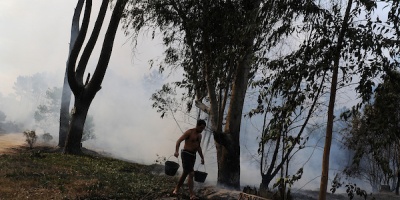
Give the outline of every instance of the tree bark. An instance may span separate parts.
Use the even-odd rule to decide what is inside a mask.
[[[247,35],[248,37],[244,39],[242,44],[244,48],[243,57],[239,63],[234,74],[234,78],[232,88],[232,94],[230,100],[224,131],[224,136],[225,144],[221,145],[216,145],[217,150],[218,168],[218,184],[236,189],[240,189],[240,129],[244,102],[250,76],[250,72],[253,62],[252,62],[254,54],[254,44],[255,34],[254,25],[256,22],[260,1],[257,0],[244,2],[246,10],[247,19],[249,20],[246,25],[249,26],[249,31]]]
[[[72,93],[68,83],[68,78],[67,69],[69,60],[68,62],[67,60],[66,73],[65,71],[64,82],[62,92],[61,102],[60,115],[59,139],[59,141],[58,146],[62,148],[66,145],[65,144],[67,136],[70,117],[70,112],[69,114],[71,95]],[[69,51],[70,53],[72,49],[77,37],[79,33],[79,21],[84,1],[85,0],[79,0],[75,9],[72,22],[70,44]]]
[[[352,3],[354,1],[349,0],[347,6],[339,35],[336,49],[334,57],[334,63],[333,70],[332,79],[331,83],[330,96],[327,116],[328,114],[326,134],[324,149],[322,163],[322,172],[321,176],[319,196],[319,200],[326,200],[327,189],[329,170],[329,164],[330,152],[332,140],[333,131],[334,111],[336,95],[337,90],[338,72],[339,67],[340,55],[343,45],[343,43],[348,24]]]
[[[116,33],[123,11],[128,0],[118,0],[115,6],[106,32],[97,66],[92,78],[88,77],[84,84],[82,78],[86,67],[88,58],[91,54],[96,40],[102,25],[102,22],[106,13],[104,8],[107,8],[108,0],[103,0],[97,20],[91,36],[80,60],[78,67],[75,72],[75,64],[85,37],[89,20],[91,5],[91,1],[87,0],[87,5],[85,9],[85,15],[83,21],[82,29],[79,34],[75,45],[70,55],[70,62],[68,66],[68,79],[71,89],[75,96],[75,101],[70,126],[66,143],[64,150],[64,153],[69,154],[81,154],[81,143],[85,122],[90,105],[96,94],[99,91],[106,72],[111,55],[114,41]]]
[[[78,155],[82,153],[81,148],[81,141],[83,133],[84,126],[91,101],[94,98],[75,98],[74,107],[72,110],[72,114],[69,132],[67,139],[67,143],[64,150],[65,153]],[[82,97],[84,96],[83,94]],[[84,100],[87,99],[86,101]]]
[[[241,124],[243,107],[248,84],[249,77],[249,73],[251,68],[251,61],[252,51],[248,51],[247,55],[239,65],[237,69],[236,74],[232,88],[232,95],[230,101],[224,132],[226,134],[225,138],[229,138],[229,142],[225,142],[225,144],[217,146],[218,170],[218,184],[238,189],[240,188],[240,126]],[[247,48],[251,49],[252,47],[253,38],[251,38],[246,41],[248,46]]]

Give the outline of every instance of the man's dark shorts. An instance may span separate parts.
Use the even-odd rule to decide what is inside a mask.
[[[183,149],[181,152],[182,166],[184,171],[188,172],[192,172],[194,171],[194,167],[196,159],[196,152],[193,152],[186,150]]]

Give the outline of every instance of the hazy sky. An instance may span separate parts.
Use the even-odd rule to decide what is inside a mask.
[[[109,66],[102,87],[96,96],[91,107],[89,114],[94,115],[95,127],[97,139],[96,143],[114,151],[123,151],[134,160],[142,153],[134,149],[143,148],[139,151],[148,150],[153,154],[153,158],[142,158],[147,162],[156,158],[155,153],[173,152],[173,143],[180,134],[175,123],[167,119],[161,120],[158,113],[151,108],[150,96],[153,90],[159,86],[144,82],[144,77],[151,72],[147,63],[148,59],[161,56],[161,45],[157,42],[141,41],[134,55],[129,38],[125,37],[122,31],[119,31],[116,38]],[[66,0],[62,1],[46,0],[35,1],[17,0],[1,0],[0,5],[0,93],[4,96],[14,95],[13,85],[18,76],[31,76],[36,73],[44,73],[49,77],[50,87],[57,86],[62,86],[69,46],[71,21],[77,1]],[[104,39],[100,37],[88,66],[87,72],[91,72],[98,58],[98,48]],[[99,1],[94,1],[93,6],[92,23],[95,19],[99,6]],[[141,140],[145,137],[151,139],[148,143]],[[12,116],[24,113],[14,113],[5,114]],[[108,24],[108,19],[106,19],[103,28]],[[168,149],[163,150],[164,144]],[[115,143],[120,144],[114,147]]]
[[[152,58],[160,58],[162,54],[162,46],[159,41],[151,41],[147,38],[141,38],[134,54],[132,51],[131,41],[119,29],[115,42],[108,70],[101,89],[96,96],[88,113],[94,117],[96,139],[83,144],[88,146],[117,155],[125,159],[151,164],[157,159],[156,153],[162,156],[171,156],[174,152],[175,142],[181,133],[181,129],[185,130],[192,127],[194,122],[192,118],[184,117],[178,113],[176,117],[179,122],[179,127],[171,116],[165,119],[161,119],[155,109],[152,110],[150,97],[154,90],[160,86],[162,79],[147,81],[146,77],[152,72],[149,68],[147,61]],[[18,76],[31,76],[37,73],[45,73],[48,78],[49,87],[62,86],[69,46],[71,22],[77,0],[0,0],[0,97],[13,96],[13,86]],[[242,139],[242,151],[247,153],[242,154],[242,162],[246,162],[242,167],[242,184],[251,184],[257,187],[260,182],[260,178],[258,166],[253,157],[258,147],[257,141],[255,141],[257,122],[245,119],[242,131],[247,134]],[[18,102],[11,106],[0,101],[0,109],[7,107],[9,120],[15,120],[20,116],[26,114]],[[205,151],[207,172],[214,173],[217,169],[214,153]],[[98,48],[102,42],[101,36],[89,62],[87,72],[92,71],[98,57]],[[320,174],[319,168],[310,167],[304,170],[309,173],[301,182],[306,183]],[[100,1],[93,1],[92,23],[95,19]],[[313,156],[316,161],[313,165],[320,163],[320,149]],[[216,176],[209,176],[208,180],[216,180]],[[103,31],[108,23],[108,17],[103,26]],[[319,177],[316,183],[312,187],[318,187]],[[173,76],[180,76],[176,72]],[[52,134],[57,137],[57,132]]]
[[[157,77],[152,79],[150,75],[155,69],[149,70],[148,59],[159,59],[162,55],[162,46],[160,41],[152,41],[145,37],[141,38],[133,54],[131,40],[124,35],[123,31],[119,30],[116,37],[110,63],[102,85],[102,89],[98,92],[90,108],[89,113],[94,119],[96,139],[84,142],[84,146],[107,152],[125,159],[142,163],[153,164],[158,155],[168,157],[173,155],[176,141],[181,134],[181,130],[192,128],[194,124],[194,119],[177,112],[176,116],[178,123],[174,121],[171,115],[163,119],[151,106],[151,94],[161,85],[163,80]],[[33,109],[31,104],[27,105],[14,99],[15,93],[13,86],[19,76],[31,76],[38,73],[43,73],[50,88],[62,86],[69,46],[71,22],[77,0],[65,0],[61,1],[47,0],[28,1],[24,0],[0,0],[0,98],[0,109],[6,113],[7,120],[16,121],[27,118],[33,120],[33,115],[28,108]],[[108,14],[103,26],[103,34],[100,36],[90,60],[86,72],[92,72],[98,58],[99,48],[102,43],[103,37],[111,13],[108,9]],[[91,23],[90,27],[92,27],[100,5],[100,1],[93,1]],[[209,161],[207,171],[211,173],[216,171],[216,163]],[[173,72],[170,77],[180,76],[179,72]],[[205,153],[206,157],[216,157],[211,153]],[[208,180],[216,180],[216,176],[210,176]],[[52,133],[56,137],[59,132]],[[90,31],[86,37],[90,37]]]

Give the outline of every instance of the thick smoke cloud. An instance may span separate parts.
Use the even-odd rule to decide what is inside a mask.
[[[158,155],[168,157],[174,153],[175,143],[182,132],[194,126],[197,114],[195,109],[191,116],[176,113],[176,120],[170,115],[162,120],[152,107],[151,94],[165,82],[178,78],[183,74],[176,70],[167,77],[156,75],[157,67],[149,69],[148,59],[161,59],[163,49],[160,40],[152,41],[144,36],[139,40],[138,45],[134,52],[129,38],[119,31],[115,43],[108,70],[101,89],[94,99],[89,111],[89,115],[93,116],[95,140],[84,141],[83,146],[106,152],[116,157],[139,163],[154,164]],[[68,53],[71,21],[76,1],[61,1],[47,0],[35,1],[11,0],[1,0],[0,5],[0,65],[0,110],[6,114],[6,121],[11,121],[23,124],[24,129],[34,128],[33,114],[48,88],[57,87],[62,87],[63,79]],[[242,185],[258,186],[261,181],[259,166],[259,157],[257,152],[262,120],[245,118],[242,125],[241,148],[241,177]],[[295,186],[299,188],[315,189],[319,187],[319,178],[314,178],[320,175],[321,166],[323,140],[317,139],[323,137],[323,132],[310,141],[315,143],[310,145],[319,147],[307,149],[292,161],[297,165],[301,165],[308,160],[305,169],[304,176]],[[217,164],[213,138],[210,147],[205,149],[206,162],[206,169],[209,174],[207,182],[216,183]],[[37,97],[22,96],[18,87],[18,77],[32,77],[32,81],[38,81],[41,85],[40,92],[31,93]],[[89,62],[87,72],[92,72],[96,65],[102,38],[100,38],[96,48]],[[339,148],[334,148],[332,154],[333,164],[331,169],[338,169],[342,166],[335,166],[335,160],[345,158],[340,152]],[[248,97],[244,114],[250,110],[255,101]],[[92,21],[94,21],[100,3],[95,0],[93,8]],[[57,133],[55,129],[51,134],[57,142]],[[293,173],[298,169],[292,169]]]

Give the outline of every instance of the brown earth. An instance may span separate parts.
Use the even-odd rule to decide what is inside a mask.
[[[0,155],[3,154],[13,153],[17,147],[24,146],[26,145],[25,137],[24,137],[23,133],[10,133],[8,134],[0,134]]]

